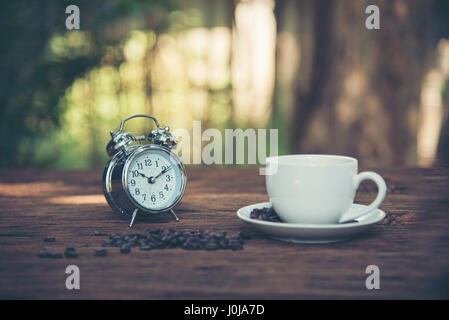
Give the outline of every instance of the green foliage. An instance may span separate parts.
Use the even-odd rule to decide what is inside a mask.
[[[16,2],[6,4],[0,14],[4,26],[1,31],[3,45],[0,50],[2,73],[0,80],[0,147],[3,151],[0,157],[0,167],[86,168],[103,166],[108,158],[105,151],[110,129],[116,129],[123,118],[133,114],[144,113],[156,116],[162,125],[168,125],[173,129],[191,129],[193,120],[202,120],[202,130],[212,127],[222,130],[236,126],[231,70],[233,6],[232,2],[200,0],[186,3],[182,1],[113,0],[103,1],[56,1],[44,0],[37,2]],[[78,5],[81,13],[81,30],[65,30],[65,7],[70,4]],[[128,123],[126,129],[137,134],[148,132],[150,124],[141,119]],[[251,107],[242,104],[247,118],[239,119],[238,127],[250,124]],[[263,127],[267,124],[259,120],[253,127]]]
[[[64,129],[67,107],[65,94],[75,79],[81,77],[93,67],[107,63],[118,63],[120,56],[114,61],[105,62],[104,58],[110,48],[119,44],[127,35],[127,30],[135,26],[144,28],[157,25],[160,29],[164,28],[165,17],[174,5],[169,1],[118,0],[102,1],[10,1],[3,3],[0,12],[0,40],[2,44],[0,51],[0,147],[2,151],[0,155],[0,167],[27,166],[40,166],[81,167],[86,166],[85,159],[79,156],[70,157],[63,149],[80,143]],[[80,6],[81,17],[81,31],[66,31],[65,26],[65,8],[71,3]]]

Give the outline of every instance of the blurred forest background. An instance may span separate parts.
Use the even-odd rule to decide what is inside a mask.
[[[239,0],[145,1],[141,0],[27,1],[1,2],[0,16],[0,167],[30,167],[75,168],[101,167],[108,161],[105,149],[110,129],[117,129],[122,118],[131,114],[144,113],[156,116],[163,125],[191,130],[193,120],[202,120],[202,128],[279,128],[279,153],[319,153],[342,154],[358,157],[364,165],[388,165],[428,166],[449,164],[449,131],[448,118],[449,96],[449,1],[445,0],[327,0]],[[81,14],[81,30],[65,30],[66,6],[71,4],[79,6]],[[375,3],[380,9],[380,30],[365,29],[366,7]],[[137,120],[127,128],[141,134],[150,128],[147,122]]]

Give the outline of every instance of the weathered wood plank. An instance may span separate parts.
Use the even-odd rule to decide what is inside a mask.
[[[109,233],[127,232],[127,219],[112,212],[104,200],[100,183],[101,171],[74,171],[0,170],[0,298],[60,298],[64,299],[95,298],[282,298],[290,299],[315,298],[449,298],[449,171],[445,169],[374,169],[386,177],[389,188],[389,193],[382,207],[390,217],[357,238],[347,242],[325,245],[298,245],[271,240],[264,235],[252,230],[236,217],[236,210],[245,205],[269,200],[265,193],[264,177],[259,176],[256,168],[188,168],[188,185],[184,199],[177,209],[181,221],[177,223],[166,217],[138,218],[135,230],[141,230],[150,227],[190,228],[232,232],[242,231],[251,236],[241,251],[190,251],[175,249],[144,251],[134,250],[128,255],[122,255],[117,248],[109,248],[107,257],[93,257],[93,247],[100,246],[103,238],[92,236],[95,229]],[[66,246],[88,243],[91,247],[78,249],[79,257],[74,259],[40,259],[36,255],[45,244],[42,239],[47,235],[53,235],[58,239],[51,247],[62,252]],[[371,264],[379,265],[381,272],[381,289],[376,291],[365,290],[365,267]],[[65,267],[70,264],[79,265],[81,272],[81,290],[65,290]],[[367,203],[375,196],[375,187],[366,183],[357,195],[357,202]]]

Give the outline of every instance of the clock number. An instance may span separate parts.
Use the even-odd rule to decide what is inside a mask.
[[[171,180],[171,176],[170,175],[166,175],[166,182],[170,182]]]
[[[142,194],[144,202],[146,199],[146,194]]]
[[[140,194],[140,192],[139,188],[136,188],[135,190],[135,194],[138,195]]]
[[[131,181],[131,186],[135,186],[136,184],[136,182],[133,178]]]
[[[132,171],[132,177],[134,178],[139,176],[137,175],[139,175],[137,170],[133,170],[135,171]]]
[[[164,195],[162,191],[159,192],[159,197],[162,198],[164,198]]]
[[[155,163],[156,161],[156,167],[160,167],[158,165],[158,161],[156,159]]]
[[[151,201],[154,202],[156,201],[156,198],[154,194],[152,194],[151,197]]]
[[[143,164],[141,163],[137,163],[137,166],[139,170],[143,169]]]
[[[151,159],[146,159],[145,162],[145,166],[147,166],[147,167],[152,165]]]
[[[169,191],[169,188],[167,184],[166,184],[164,188],[166,191]]]

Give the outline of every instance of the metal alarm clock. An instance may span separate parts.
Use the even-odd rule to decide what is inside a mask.
[[[170,133],[169,127],[161,127],[155,117],[139,114],[122,119],[118,132],[110,131],[111,139],[107,145],[106,150],[111,158],[104,169],[102,182],[104,194],[108,203],[116,212],[130,216],[129,228],[133,226],[137,213],[156,214],[165,212],[170,213],[175,220],[179,221],[173,209],[181,200],[185,191],[187,180],[185,167],[179,158],[172,150],[176,148],[177,140],[175,136]],[[136,136],[123,130],[125,122],[135,118],[147,118],[153,120],[157,128],[150,131],[147,136]]]

